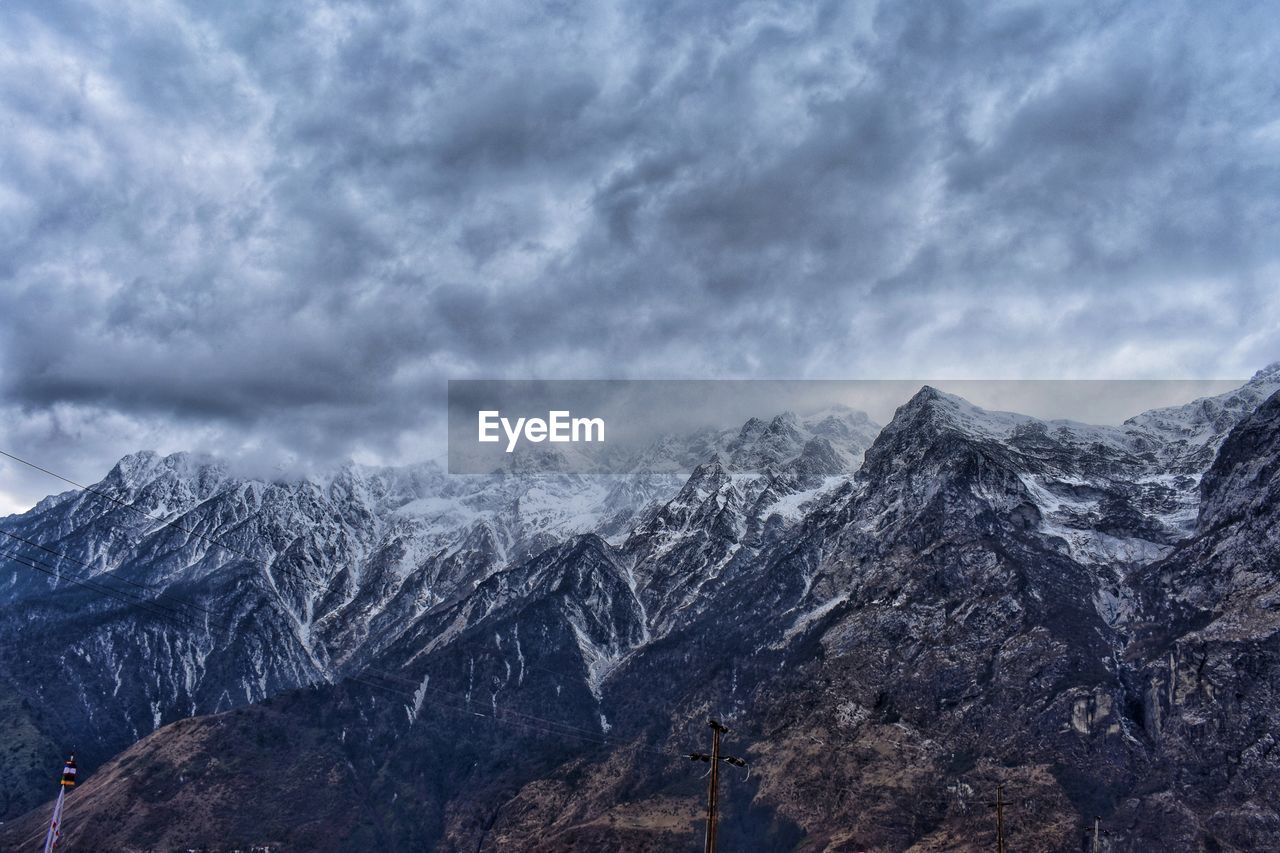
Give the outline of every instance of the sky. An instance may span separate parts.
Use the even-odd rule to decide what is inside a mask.
[[[448,378],[1244,378],[1280,357],[1280,20],[1261,3],[742,2],[175,3],[162,0],[87,4],[8,1],[0,7],[0,447],[90,480],[133,449],[200,449],[265,465],[414,461],[438,443]],[[0,513],[26,506],[58,485],[0,464]]]

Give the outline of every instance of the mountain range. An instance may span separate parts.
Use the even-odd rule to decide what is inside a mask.
[[[738,429],[664,438],[651,452],[680,463],[664,473],[641,461],[632,475],[563,474],[521,462],[484,476],[449,476],[431,465],[397,469],[347,466],[330,476],[282,482],[238,478],[214,458],[143,453],[124,458],[94,487],[48,497],[26,514],[0,519],[0,720],[12,735],[0,761],[0,844],[10,847],[40,829],[59,751],[74,743],[87,779],[68,800],[66,842],[72,849],[490,850],[698,850],[706,768],[681,757],[706,748],[709,716],[731,728],[725,748],[749,760],[751,773],[723,771],[721,849],[949,850],[993,847],[992,797],[1001,788],[1012,848],[1077,851],[1100,816],[1105,850],[1263,850],[1280,834],[1280,759],[1274,733],[1280,712],[1280,541],[1276,529],[1280,425],[1280,364],[1233,392],[1099,426],[984,410],[926,385],[882,428],[852,409],[750,420]]]

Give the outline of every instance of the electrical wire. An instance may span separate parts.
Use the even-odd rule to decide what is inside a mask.
[[[59,571],[56,566],[30,556],[0,550],[0,554],[23,566],[37,570],[57,580],[65,581],[109,597],[127,604],[136,604],[142,606],[145,612],[165,618],[182,618],[181,614],[169,608],[154,604],[153,599],[132,595],[122,590],[115,590],[67,573]]]
[[[92,570],[95,569],[93,565],[61,553],[39,543],[6,530],[0,529],[0,533],[12,539],[43,551],[59,558],[71,560]],[[113,580],[130,585],[142,590],[154,592],[156,601],[165,598],[173,598],[172,594],[166,591],[156,592],[154,587],[115,574],[105,575]],[[178,601],[174,603],[181,606],[193,608],[206,613],[212,613],[208,609],[190,601]]]
[[[277,565],[260,557],[255,557],[216,538],[179,524],[177,518],[167,520],[144,510],[115,496],[72,479],[10,452],[0,449],[0,455],[22,464],[84,491],[101,497],[114,503],[164,527],[170,527],[198,538],[246,560],[253,565],[260,566],[268,572],[275,572],[298,579],[302,584],[322,594],[331,592],[331,586],[283,565]],[[565,674],[532,664],[526,664],[527,668],[540,670],[559,677]],[[49,549],[4,530],[0,529],[2,533],[48,551]],[[115,578],[145,589],[155,589],[124,578]],[[193,602],[188,605],[207,613],[211,612]],[[89,569],[95,569],[91,564],[76,560]],[[157,592],[157,597],[169,594],[165,592]],[[72,560],[68,555],[59,555]]]
[[[433,705],[475,716],[515,725],[542,725],[538,730],[550,735],[576,738],[611,747],[630,747],[656,755],[669,756],[668,752],[639,744],[601,737],[599,733],[568,723],[508,709],[498,710],[504,717],[449,705],[436,701]],[[373,688],[395,693],[419,701],[427,701],[427,697],[418,695],[419,690],[429,691],[440,696],[469,703],[468,698],[371,667],[367,667],[358,674],[348,674],[342,678]],[[78,482],[1,449],[0,454],[83,490],[100,496],[164,526],[171,526],[271,570],[271,566],[217,539],[155,516],[111,495]],[[174,618],[191,618],[156,603],[156,599],[134,596],[123,590],[114,590],[59,571],[54,567],[28,555],[15,555],[0,552],[23,565],[54,577],[62,578],[97,592],[123,601],[116,593],[127,595],[130,601],[156,608]],[[93,571],[95,567],[91,564],[1,529],[5,535],[57,557],[77,563]],[[366,673],[415,687],[414,693],[394,688],[363,678]],[[195,608],[216,619],[225,631],[235,630],[233,624],[218,618],[208,609],[192,604]],[[111,574],[111,579],[124,581],[142,589],[154,589]],[[538,669],[560,677],[564,674],[530,664],[529,668]],[[306,583],[315,584],[314,579],[298,574]],[[154,615],[166,615],[150,611]],[[187,625],[200,623],[189,621]]]
[[[599,734],[568,723],[499,707],[496,712],[483,712],[446,703],[442,699],[460,701],[464,706],[470,702],[466,697],[437,688],[425,687],[441,698],[433,700],[427,696],[419,697],[417,693],[371,680],[364,676],[371,674],[404,682],[408,680],[368,667],[359,673],[344,675],[342,679],[418,701],[427,702],[431,705],[474,717],[491,719],[497,722],[526,727],[553,736],[575,738],[604,746],[637,748],[642,751],[668,756],[668,752],[616,739],[602,738]],[[150,603],[150,601],[133,596],[122,590],[112,590],[56,570],[54,566],[37,558],[0,550],[0,555],[20,565],[89,589],[128,605]],[[190,619],[173,611],[163,612],[150,611],[151,615],[174,619]],[[179,623],[185,628],[197,623],[188,621]],[[229,623],[222,622],[221,627],[231,629]]]
[[[120,498],[62,475],[10,452],[0,449],[0,455],[48,475],[88,493],[96,495],[155,523],[162,528],[170,527],[218,547],[246,560],[253,565],[261,565],[269,572],[274,571],[281,574],[297,578],[304,584],[321,593],[330,592],[329,587],[302,573],[282,565],[277,565],[254,556],[190,527],[183,526],[177,522],[185,513],[173,519],[166,519],[146,511]]]

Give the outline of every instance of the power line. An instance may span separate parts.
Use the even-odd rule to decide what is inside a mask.
[[[298,579],[303,585],[323,594],[331,591],[331,586],[302,573],[259,557],[255,557],[216,538],[179,524],[177,519],[167,520],[151,513],[108,493],[84,484],[0,448],[0,455],[11,459],[80,489],[99,496],[161,525],[179,530],[245,559],[251,564]],[[40,544],[1,529],[0,532],[65,559],[70,559],[93,571],[95,567],[91,564],[54,551]],[[113,579],[155,592],[155,588],[129,579],[110,575]],[[559,677],[565,674],[533,664],[524,664],[527,668],[540,670]],[[212,613],[198,604],[186,601],[185,605],[198,609],[205,613]],[[173,595],[164,591],[156,591],[157,598]],[[143,541],[139,538],[134,541],[135,546]]]
[[[488,713],[450,704],[424,696],[420,699],[434,706],[472,716],[532,729],[551,736],[575,738],[604,746],[627,747],[626,742],[613,739],[601,738],[598,734],[567,723],[503,708]],[[86,588],[128,605],[138,604],[155,606],[153,600],[135,596],[123,590],[114,590],[57,570],[54,566],[37,558],[0,550],[0,555],[20,565]],[[369,667],[359,673],[343,675],[342,679],[419,701],[417,693],[380,683],[364,677],[367,673],[412,684],[409,680]],[[429,686],[426,689],[440,696],[469,704],[467,697]],[[191,618],[167,608],[159,608],[163,612],[146,611],[161,618],[186,619]],[[631,744],[642,751],[667,756],[671,753],[637,744]],[[231,624],[217,619],[219,627],[230,631]],[[179,624],[189,625],[197,623],[187,622]]]
[[[367,667],[363,671],[394,681],[414,687],[415,691],[419,689],[433,691],[457,698],[456,695],[404,677],[395,675],[372,667]],[[599,739],[599,733],[568,723],[556,721],[551,721],[507,709],[503,712],[520,716],[528,716],[533,719],[564,727],[571,731]],[[666,756],[669,753],[659,750],[649,750]],[[617,744],[617,741],[609,741],[606,737],[605,742]],[[410,694],[416,698],[416,693]],[[548,672],[553,671],[543,669]],[[556,675],[560,673],[551,673]]]
[[[216,537],[207,535],[178,523],[177,518],[168,519],[155,515],[113,495],[82,483],[10,452],[0,449],[0,455],[13,460],[77,488],[101,497],[164,527],[171,527],[220,548],[270,572],[275,572],[298,579],[303,585],[323,594],[331,592],[331,586],[293,569],[249,554],[226,543]],[[0,532],[50,553],[79,563],[92,571],[96,568],[91,564],[51,550],[44,546],[1,529]],[[129,579],[111,575],[113,579],[128,583],[139,588],[155,591],[155,587],[142,584]],[[559,677],[565,674],[532,664],[524,664],[531,669],[537,669]],[[211,615],[210,610],[188,601],[186,605]],[[164,591],[156,591],[156,598],[173,595]],[[141,537],[134,541],[135,546],[141,543]]]
[[[635,742],[630,744],[606,738],[572,724],[495,706],[490,714],[470,709],[470,700],[429,685],[430,673],[421,683],[368,666],[359,672],[345,676],[345,680],[412,699],[415,707],[426,701],[435,707],[522,728],[555,738],[570,738],[608,748],[629,748],[666,757],[670,753]],[[69,582],[124,603],[140,605],[150,614],[166,618],[191,620],[191,615],[160,604],[160,600],[174,596],[163,590],[153,597],[145,597],[76,576],[29,555],[0,551],[0,555],[18,564]],[[111,495],[75,481],[0,449],[0,454],[114,503],[166,527],[173,527],[256,564],[260,563],[270,573],[273,564],[254,557],[215,538],[178,524],[176,520],[165,520]],[[748,766],[744,760],[731,756],[721,757],[719,753],[720,736],[727,728],[713,720],[713,752],[709,757],[691,753],[690,758],[708,760],[711,764],[710,797],[708,807],[707,851],[714,853],[718,802],[718,767],[721,759],[742,768]],[[78,563],[93,572],[93,565],[8,531],[0,530],[11,539],[59,558]],[[305,584],[327,593],[331,589],[302,574],[290,571],[287,566],[274,566],[279,573],[297,576]],[[217,621],[223,630],[230,632],[233,626],[205,607],[190,601],[180,604],[200,611]],[[412,692],[370,680],[368,675],[415,686]],[[104,576],[148,592],[154,588],[117,575]],[[447,704],[439,698],[427,698],[428,691],[438,696],[463,701],[463,707]],[[528,665],[556,676],[561,674],[535,665]]]
[[[260,557],[256,557],[192,528],[183,526],[177,522],[181,516],[169,520],[146,511],[122,499],[103,491],[81,483],[0,448],[0,455],[39,471],[86,492],[99,496],[164,527],[170,527],[225,550],[248,561],[252,564],[261,566],[269,572],[273,570],[281,574],[297,578],[303,583],[322,593],[330,592],[330,587],[284,565],[276,565]]]
[[[166,521],[102,491],[87,486],[1,449],[0,454],[84,490],[102,497],[165,526],[171,526],[242,557],[256,564],[260,563],[269,570],[270,566],[259,558],[255,558],[215,538],[181,526],[174,521]],[[419,697],[417,690],[427,690],[469,704],[469,699],[371,667],[365,667],[360,674],[347,674],[343,678],[375,688],[397,693],[417,701],[427,701],[425,696]],[[131,595],[123,590],[113,590],[58,571],[48,564],[26,555],[19,555],[24,559],[45,565],[47,569],[28,563],[19,563],[54,577],[62,577],[72,582],[122,601],[114,592],[121,592],[134,602],[149,605],[176,618],[183,618],[187,616],[157,603],[155,598],[144,598]],[[503,708],[501,712],[552,727],[548,734],[590,739],[595,743],[608,746],[628,746],[623,742],[602,738],[596,733],[571,724]],[[1,533],[60,558],[75,562],[93,571],[94,565],[0,529]],[[361,674],[371,674],[415,687],[414,694],[361,678]],[[215,619],[224,631],[234,630],[232,624],[215,616],[212,611],[194,604],[189,604]],[[468,709],[451,708],[461,712],[502,722],[512,721]],[[111,579],[124,581],[142,589],[155,589],[111,574]],[[635,744],[640,750],[666,756],[667,752]],[[541,667],[529,666],[558,676],[563,675]],[[314,584],[314,580],[298,574],[305,582]],[[433,702],[440,707],[452,707]],[[284,567],[276,567],[282,571]]]
[[[525,726],[552,736],[577,738],[598,745],[612,747],[630,747],[640,751],[671,758],[671,753],[638,744],[603,738],[596,733],[562,722],[503,708],[488,713],[444,704],[437,702],[429,703],[474,716],[511,724]],[[417,700],[417,694],[397,688],[370,681],[360,676],[348,676],[349,679],[365,685]],[[447,696],[466,702],[466,698],[443,691],[437,691]],[[376,670],[365,670],[377,675],[388,676]]]
[[[91,577],[95,583],[104,580],[124,581],[140,589],[154,591],[154,587],[145,585],[108,573],[93,574],[96,570],[93,564],[70,555],[44,546],[2,530],[4,534],[38,548],[56,558],[70,561],[88,569]],[[200,624],[193,614],[178,611],[157,603],[165,594],[158,594],[152,597],[141,597],[124,590],[115,590],[138,601],[144,601],[179,618],[192,620],[185,624]],[[211,617],[210,621],[229,631],[234,629],[234,625],[224,618],[220,618],[211,610],[188,601],[176,603],[192,607]],[[33,560],[56,570],[56,567],[29,555],[22,555],[24,559]],[[72,579],[76,577],[62,572],[58,572],[54,576]]]
[[[165,618],[174,617],[181,618],[181,614],[171,609],[155,604],[153,599],[132,595],[122,590],[114,590],[58,570],[55,566],[31,556],[0,551],[0,555],[5,556],[20,565],[37,570],[57,580],[63,580],[104,595],[126,604],[136,604],[144,607],[144,611]]]
[[[0,448],[0,455],[11,459],[84,491],[97,495],[137,514],[166,526],[170,526],[201,539],[224,548],[247,559],[257,562],[255,558],[203,534],[195,530],[183,527],[174,521],[165,520],[112,495],[76,481]]]
[[[38,549],[61,559],[66,559],[80,564],[93,571],[94,567],[91,563],[86,562],[54,550],[44,545],[6,530],[0,529],[0,533],[17,541]],[[155,592],[155,588],[121,576],[104,572],[96,576],[103,577],[108,577],[112,580],[130,585],[140,589]],[[193,602],[187,601],[178,601],[177,604],[199,610],[207,614],[212,614],[209,610]],[[173,599],[172,594],[166,591],[161,591],[156,593],[154,600],[159,600],[167,597]]]

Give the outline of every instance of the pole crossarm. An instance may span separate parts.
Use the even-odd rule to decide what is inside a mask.
[[[710,764],[708,798],[706,817],[706,830],[704,848],[704,853],[715,853],[717,836],[718,804],[718,788],[719,766],[722,761],[740,768],[749,768],[748,762],[744,759],[736,756],[722,755],[720,751],[721,737],[729,731],[728,727],[713,718],[707,722],[712,731],[712,751],[708,753],[694,752],[688,753],[684,757],[692,761],[699,761]]]

